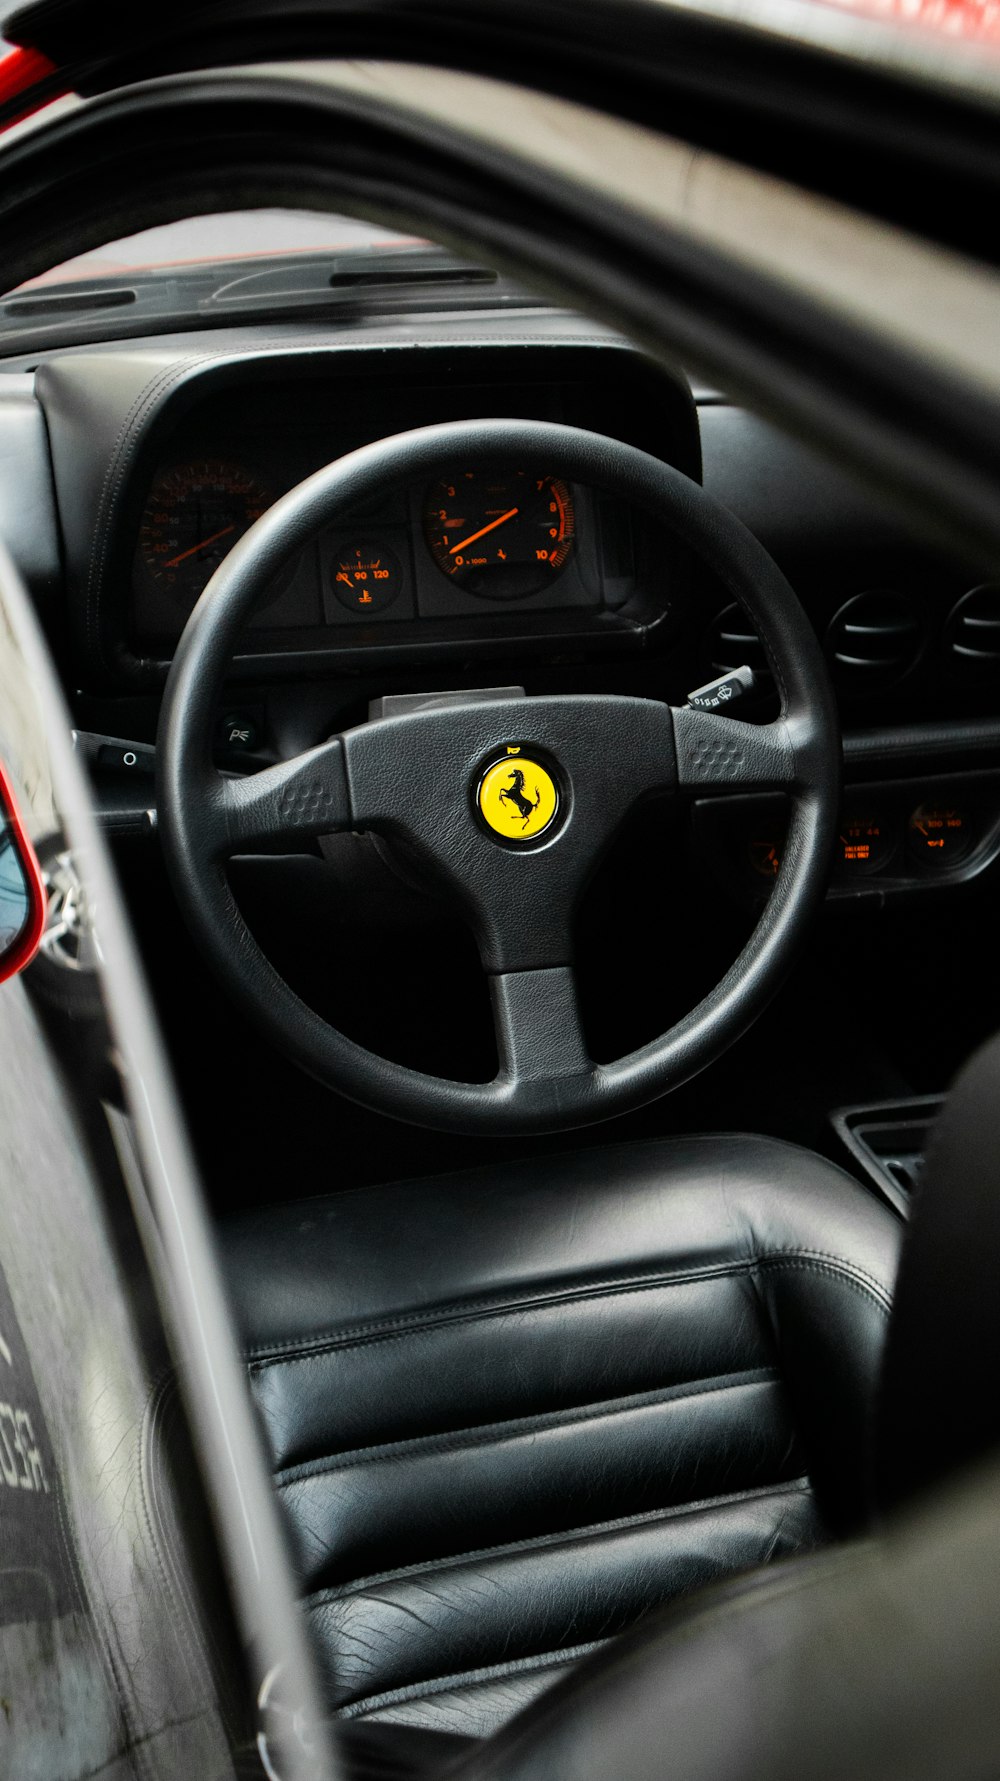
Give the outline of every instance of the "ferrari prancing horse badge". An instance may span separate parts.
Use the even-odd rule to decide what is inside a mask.
[[[557,812],[559,797],[556,783],[547,768],[511,747],[504,759],[493,764],[484,774],[478,787],[478,807],[483,818],[493,831],[507,841],[534,841],[550,826]]]

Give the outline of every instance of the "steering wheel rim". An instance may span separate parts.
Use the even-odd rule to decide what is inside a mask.
[[[767,552],[735,516],[677,470],[622,442],[554,423],[503,419],[444,423],[377,441],[323,468],[284,496],[245,534],[216,571],[189,618],[167,680],[158,735],[158,820],[168,868],[186,923],[236,1003],[308,1073],[370,1108],[441,1130],[519,1134],[571,1129],[643,1105],[690,1079],[744,1033],[779,987],[825,890],[839,807],[840,741],[835,703],[819,644],[793,591]],[[502,459],[542,462],[554,474],[619,495],[671,530],[711,567],[757,628],[775,678],[781,713],[771,725],[752,725],[651,700],[596,697],[461,704],[363,725],[295,759],[240,780],[221,776],[212,763],[213,716],[240,633],[277,569],[308,540],[381,490],[427,479],[453,462]],[[318,835],[344,826],[406,836],[419,819],[404,806],[409,760],[436,773],[447,807],[446,836],[415,836],[471,908],[491,986],[501,1064],[492,1082],[468,1083],[428,1075],[380,1057],[333,1028],[301,1000],[268,960],[243,920],[225,875],[225,860],[263,837]],[[564,918],[584,880],[581,861],[614,834],[614,786],[606,798],[587,761],[599,763],[601,738],[613,734],[635,765],[637,784],[617,815],[646,790],[780,789],[790,794],[791,812],[781,869],[751,937],[724,977],[691,1012],[655,1040],[608,1064],[593,1064],[582,1043],[571,962],[549,961],[552,936],[519,959],[514,938],[529,880]],[[533,747],[562,789],[561,819],[533,845],[514,851],[477,821],[474,777],[515,747]]]

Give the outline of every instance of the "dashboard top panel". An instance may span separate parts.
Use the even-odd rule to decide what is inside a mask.
[[[686,383],[604,340],[560,346],[525,341],[499,349],[460,342],[383,347],[195,357],[158,350],[46,364],[37,383],[50,432],[66,550],[71,615],[82,672],[92,681],[149,685],[161,677],[194,600],[218,557],[271,501],[320,466],[361,444],[435,420],[499,416],[554,419],[623,438],[699,476],[697,415]],[[513,574],[481,540],[477,560],[451,566],[456,545],[485,529],[471,524],[443,547],[434,515],[450,505],[442,490],[406,490],[380,511],[351,516],[344,530],[306,546],[248,635],[246,655],[258,668],[374,650],[385,656],[407,649],[448,655],[454,646],[488,653],[489,645],[588,637],[599,617],[601,642],[636,643],[662,615],[663,606],[643,599],[643,561],[653,545],[593,491],[547,488],[559,557],[542,575]],[[348,579],[377,563],[383,597],[353,605],[344,598]],[[465,482],[486,470],[546,481],[547,466],[468,466],[455,466]],[[549,554],[550,538],[530,539],[523,527],[508,536],[516,556]],[[679,560],[669,570],[679,594],[685,573]],[[486,528],[500,516],[480,501]]]
[[[525,413],[616,434],[697,476],[738,515],[770,550],[802,599],[828,654],[846,728],[954,722],[994,715],[1000,679],[1000,583],[915,535],[881,500],[799,443],[708,390],[695,403],[685,379],[584,318],[542,310],[536,313],[427,316],[307,329],[298,324],[221,330],[202,342],[190,334],[75,348],[39,357],[31,395],[25,368],[7,362],[0,383],[16,394],[17,419],[35,407],[34,449],[18,454],[17,514],[56,503],[63,560],[31,569],[32,590],[76,686],[89,694],[157,698],[186,609],[138,560],[145,511],[159,474],[214,459],[247,472],[260,500],[270,499],[337,453],[391,430],[457,415]],[[346,536],[317,541],[312,562],[255,623],[233,668],[234,683],[352,679],[358,709],[391,686],[466,685],[529,677],[542,691],[564,662],[598,680],[644,684],[673,698],[742,662],[759,665],[759,643],[699,565],[668,561],[670,618],[663,618],[663,548],[576,489],[576,560],[550,584],[550,595],[491,601],[445,577],[434,563],[425,488],[393,515],[369,515]],[[378,612],[340,599],[337,578],[377,561],[396,591]],[[213,533],[195,526],[190,503],[171,547],[167,534],[148,539],[169,561]],[[39,440],[50,447],[52,475],[38,452]]]

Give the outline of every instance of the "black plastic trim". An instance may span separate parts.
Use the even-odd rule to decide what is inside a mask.
[[[342,384],[392,386],[402,402],[409,386],[421,400],[428,387],[476,386],[561,388],[575,423],[607,431],[617,424],[630,441],[653,451],[697,480],[701,472],[697,414],[686,381],[647,362],[624,341],[582,341],[573,333],[541,339],[515,325],[501,341],[482,340],[474,323],[424,337],[411,322],[403,339],[372,349],[362,337],[279,349],[262,337],[238,350],[143,348],[56,357],[39,367],[36,390],[48,423],[66,551],[70,612],[80,670],[85,683],[116,687],[161,685],[169,668],[169,651],[131,638],[132,561],[140,511],[152,472],[178,426],[213,396],[322,377]],[[409,663],[525,654],[536,658],[559,646],[628,652],[645,649],[664,618],[662,606],[637,593],[617,610],[496,613],[466,622],[422,620],[367,636],[327,627],[288,637],[289,647],[269,650],[265,637],[239,658],[236,673],[267,677]],[[678,602],[689,579],[685,553],[677,551],[670,565]]]
[[[855,19],[855,54],[841,53],[747,23],[645,0],[554,0],[378,0],[184,0],[129,20],[128,33],[88,0],[40,0],[4,22],[9,40],[43,49],[77,92],[90,95],[151,77],[278,60],[331,56],[433,64],[535,87],[661,131],[666,119],[676,137],[775,174],[793,174],[806,187],[996,264],[998,249],[993,221],[1000,198],[1000,149],[994,104],[980,92],[887,63],[888,33]]]

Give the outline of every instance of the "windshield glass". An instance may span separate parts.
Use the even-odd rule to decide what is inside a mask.
[[[166,269],[295,254],[342,253],[424,245],[418,238],[394,233],[368,223],[335,215],[291,210],[265,209],[189,218],[120,239],[61,264],[19,288],[24,289],[60,282],[101,279]]]

